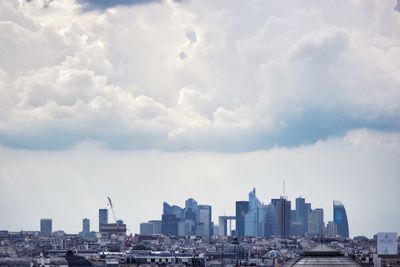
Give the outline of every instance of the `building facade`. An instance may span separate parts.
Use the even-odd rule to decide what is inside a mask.
[[[108,223],[108,209],[99,209],[99,233],[100,231],[101,225],[109,224]]]
[[[235,213],[236,221],[236,236],[242,237],[245,236],[245,215],[249,210],[249,201],[236,201],[236,215]]]
[[[45,218],[40,220],[40,235],[44,237],[50,237],[52,233],[52,219]]]
[[[82,221],[82,234],[85,236],[89,234],[90,232],[90,219],[86,218],[85,217]]]
[[[254,187],[253,189],[249,194],[249,210],[245,215],[245,236],[261,237],[263,234],[265,225],[265,211],[263,208],[264,206],[256,196],[256,191]]]
[[[339,201],[335,200],[334,202],[333,200],[333,216],[334,222],[337,227],[337,235],[347,238],[349,237],[349,229],[347,216],[345,208],[343,204]]]
[[[271,202],[274,207],[275,207],[276,215],[276,232],[277,236],[279,236],[287,238],[290,236],[291,232],[291,202],[286,199],[287,198],[282,197],[278,199],[272,199]]]

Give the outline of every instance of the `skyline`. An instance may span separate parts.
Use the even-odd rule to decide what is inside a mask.
[[[246,199],[249,188],[257,188],[260,201],[267,201],[282,194],[282,181],[286,180],[286,195],[292,200],[301,195],[326,212],[325,218],[332,218],[331,202],[336,199],[344,203],[348,214],[351,235],[371,235],[381,231],[400,232],[400,178],[400,0],[345,1],[251,1],[131,0],[105,1],[83,0],[2,0],[0,4],[0,229],[37,229],[40,218],[53,218],[54,230],[61,228],[69,232],[80,232],[82,218],[91,218],[91,225],[97,225],[97,209],[107,206],[106,196],[113,198],[117,215],[124,220],[132,231],[138,232],[139,223],[161,215],[162,202],[181,203],[188,197],[213,206],[213,221],[219,215],[234,213],[234,201]]]

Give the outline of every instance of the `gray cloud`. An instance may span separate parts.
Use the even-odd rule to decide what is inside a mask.
[[[366,128],[389,132],[398,132],[400,117],[400,89],[399,15],[390,1],[358,4],[359,12],[352,14],[353,3],[337,5],[337,12],[331,13],[332,2],[306,4],[297,3],[289,9],[282,9],[283,3],[261,3],[257,9],[250,3],[231,3],[225,6],[214,2],[189,2],[184,5],[166,1],[159,5],[139,5],[132,8],[120,8],[97,15],[75,12],[81,5],[72,5],[66,1],[53,1],[50,9],[44,10],[31,3],[21,8],[24,3],[8,0],[0,3],[0,36],[7,36],[2,39],[0,53],[0,145],[13,148],[46,149],[65,149],[89,140],[100,143],[107,148],[128,149],[247,151],[266,149],[276,146],[291,147],[314,143],[320,140],[343,136],[353,129]]]
[[[106,9],[111,7],[120,6],[138,5],[152,3],[158,3],[162,1],[160,0],[115,0],[111,1],[107,0],[75,0],[82,5],[84,10],[88,11],[91,10]]]
[[[394,6],[394,10],[398,11],[399,13],[400,11],[400,1],[398,0],[397,1],[397,3],[395,7]]]

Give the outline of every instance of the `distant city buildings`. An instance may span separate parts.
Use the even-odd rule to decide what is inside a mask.
[[[276,234],[277,236],[286,237],[286,238],[290,236],[291,218],[291,202],[286,199],[286,198],[282,196],[281,198],[277,199],[272,199],[271,202],[275,209],[276,213]]]
[[[141,223],[140,226],[140,234],[143,235],[153,235],[154,233],[153,224],[148,222],[146,223]]]
[[[313,236],[322,237],[324,232],[324,213],[323,209],[319,208],[313,210],[311,210],[308,215],[308,235]]]
[[[85,237],[93,236],[95,234],[91,232],[90,231],[90,219],[86,218],[85,217],[82,221],[82,230],[79,234],[80,236]]]
[[[40,220],[40,235],[44,237],[50,237],[52,233],[52,219],[44,218]]]
[[[295,210],[291,212],[292,216],[291,217],[291,234],[295,236],[300,236],[304,235],[309,232],[308,231],[308,215],[311,211],[311,204],[306,202],[305,198],[299,197],[295,199]]]
[[[147,222],[145,222],[140,224],[140,234],[143,235],[161,235],[162,233],[162,221],[160,220],[151,220]]]
[[[197,236],[208,237],[213,235],[218,236],[255,237],[282,237],[284,238],[305,236],[310,237],[329,237],[334,238],[338,236],[346,238],[349,237],[348,223],[346,211],[342,203],[338,201],[334,201],[333,210],[334,218],[325,226],[324,210],[321,208],[312,209],[311,203],[308,203],[304,197],[299,197],[295,199],[295,209],[292,210],[291,201],[284,196],[277,198],[272,198],[269,204],[265,204],[260,201],[256,195],[256,188],[248,193],[248,200],[235,201],[235,215],[228,215],[218,216],[218,225],[214,225],[212,218],[212,207],[209,205],[200,205],[192,198],[186,199],[184,208],[163,202],[163,211],[160,222],[156,220],[145,222],[140,224],[140,233],[144,235],[152,235],[161,234],[171,236]],[[232,230],[232,220],[236,228]]]
[[[236,215],[235,213],[236,221],[236,235],[239,236],[244,236],[245,234],[245,216],[246,214],[249,210],[249,201],[236,201]]]
[[[99,209],[99,231],[100,233],[100,229],[102,225],[108,224],[108,209]]]
[[[87,234],[90,232],[90,220],[88,218],[84,218],[82,221],[82,233]]]
[[[325,232],[325,237],[331,238],[335,238],[337,235],[337,226],[334,221],[329,221],[327,224]]]
[[[163,213],[161,217],[161,221],[154,220],[141,224],[141,231],[151,234],[161,234],[173,236],[185,236],[189,235],[206,236],[212,236],[214,233],[214,225],[212,221],[212,207],[209,205],[199,205],[196,200],[190,198],[185,201],[185,207],[183,208],[176,205],[171,205],[166,202],[163,203]]]
[[[334,223],[336,224],[337,228],[337,235],[347,238],[349,237],[349,229],[347,216],[345,208],[343,204],[339,201],[335,200],[334,202],[333,200],[333,209]]]

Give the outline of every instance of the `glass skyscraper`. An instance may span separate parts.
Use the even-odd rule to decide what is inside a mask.
[[[236,201],[236,215],[235,213],[236,221],[236,235],[241,237],[245,236],[245,215],[249,210],[249,201]]]
[[[45,236],[47,237],[51,236],[52,232],[52,219],[41,219],[40,222],[40,234],[41,236]]]
[[[183,209],[178,206],[174,205],[172,206],[165,202],[163,204],[162,225],[162,234],[169,235],[177,236],[178,234],[178,225],[181,220],[182,220],[183,216]]]
[[[305,202],[305,198],[299,197],[295,200],[296,207],[295,214],[295,218],[291,218],[294,222],[298,223],[300,227],[292,234],[300,235],[305,235],[308,231],[308,213],[311,212],[311,204]]]
[[[249,210],[245,215],[245,236],[251,236],[258,237],[263,236],[264,228],[265,217],[265,213],[263,209],[263,205],[256,196],[256,195],[255,187],[249,194]]]
[[[99,233],[100,231],[100,226],[103,225],[108,224],[108,210],[106,209],[99,209]]]
[[[264,236],[267,237],[271,237],[276,235],[276,214],[275,207],[271,204],[264,206],[265,212],[265,225]]]
[[[349,229],[347,216],[345,208],[343,204],[339,201],[335,200],[334,202],[333,200],[333,209],[334,223],[336,224],[337,228],[337,235],[348,238],[349,236]]]
[[[282,197],[278,199],[272,199],[271,202],[274,207],[275,207],[276,215],[276,234],[279,236],[287,238],[290,236],[291,230],[290,232],[291,222],[291,202],[286,199],[287,198]]]
[[[90,232],[90,220],[88,218],[84,218],[82,221],[82,232],[84,235],[88,235]]]

